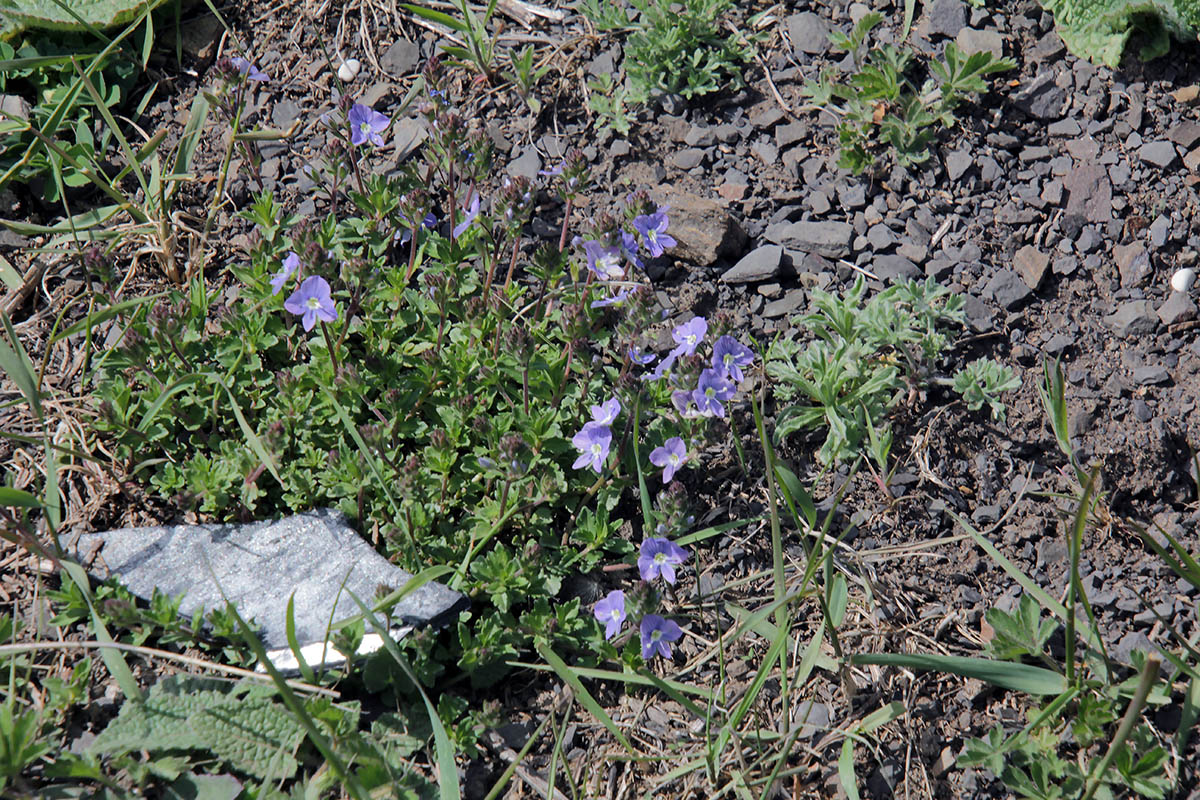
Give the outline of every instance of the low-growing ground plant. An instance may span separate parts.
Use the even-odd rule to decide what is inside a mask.
[[[815,106],[838,117],[839,166],[858,174],[872,168],[881,157],[891,157],[902,167],[923,164],[930,156],[929,146],[941,130],[954,127],[955,109],[970,95],[986,93],[985,75],[1015,68],[1015,61],[995,57],[989,50],[965,54],[952,42],[947,42],[943,61],[931,60],[927,63],[928,79],[920,80],[912,51],[901,45],[867,45],[871,31],[884,20],[880,13],[866,13],[848,35],[837,31],[829,36],[835,47],[852,55],[855,65],[845,78],[832,68],[825,69],[817,80],[808,82],[803,90]]]
[[[1119,64],[1126,44],[1134,31],[1142,32],[1147,40],[1139,54],[1144,61],[1166,54],[1172,37],[1185,42],[1195,40],[1200,31],[1200,5],[1193,0],[1141,0],[1135,3],[1124,0],[1041,0],[1042,7],[1053,14],[1057,32],[1073,55],[1116,68]]]
[[[678,94],[687,99],[743,86],[743,66],[752,59],[755,43],[760,37],[754,33],[753,19],[748,26],[749,34],[726,26],[726,16],[735,5],[729,0],[684,0],[681,6],[672,7],[643,0],[631,0],[631,7],[637,14],[631,19],[620,4],[603,2],[583,2],[579,10],[601,31],[622,31],[626,33],[624,44],[624,70],[628,78],[627,86],[615,88],[609,82],[590,84],[589,108],[598,115],[595,124],[601,130],[613,129],[624,134],[629,128],[622,108],[626,102],[635,107],[645,104],[657,93]]]
[[[886,416],[905,394],[931,382],[952,386],[972,411],[987,404],[994,418],[1003,418],[1004,408],[997,395],[1020,385],[1010,368],[980,359],[960,370],[952,380],[934,374],[952,338],[948,327],[963,323],[963,299],[932,281],[900,280],[865,303],[866,283],[861,276],[842,298],[817,289],[812,292],[813,312],[798,319],[801,326],[815,334],[817,340],[805,345],[792,338],[778,338],[768,350],[766,370],[775,381],[775,394],[784,403],[777,417],[775,435],[777,440],[803,430],[826,430],[825,437],[817,456],[824,465],[844,461],[867,449],[884,474],[892,436]]]
[[[346,101],[329,124],[334,141],[311,171],[330,213],[315,219],[296,219],[265,192],[244,213],[258,231],[248,264],[233,267],[238,289],[218,299],[203,277],[122,319],[123,343],[98,359],[96,422],[128,476],[148,482],[163,497],[223,519],[257,518],[322,506],[336,506],[379,541],[393,560],[415,572],[433,564],[453,566],[449,584],[472,595],[478,608],[457,626],[454,646],[435,655],[433,637],[413,637],[425,657],[416,667],[430,681],[451,657],[481,685],[504,673],[504,663],[534,640],[580,646],[590,628],[577,600],[559,596],[564,578],[631,551],[610,514],[634,474],[633,438],[651,449],[674,437],[676,460],[701,442],[709,422],[723,416],[749,349],[724,336],[712,346],[730,365],[701,354],[718,331],[699,317],[676,330],[677,345],[643,381],[633,375],[657,358],[644,352],[653,320],[638,267],[671,245],[667,212],[635,194],[620,217],[603,214],[573,249],[546,244],[527,256],[521,231],[531,215],[533,186],[520,178],[507,181],[483,205],[490,165],[487,138],[469,130],[431,71],[427,114],[433,136],[423,156],[395,180],[371,172],[372,149],[390,120],[367,106]],[[566,243],[570,203],[588,188],[586,163],[574,153],[549,175],[568,207],[560,242]]]

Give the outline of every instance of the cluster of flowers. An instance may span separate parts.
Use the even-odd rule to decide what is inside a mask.
[[[701,372],[695,389],[678,389],[672,393],[672,403],[684,418],[709,417],[725,417],[725,404],[735,393],[737,384],[745,378],[743,370],[754,362],[754,352],[731,336],[723,335],[714,343],[710,366]],[[666,378],[679,358],[692,355],[707,334],[708,324],[704,317],[697,317],[673,329],[672,336],[677,346],[667,353],[653,371],[643,376],[643,380],[656,381]],[[629,355],[634,362],[646,366],[653,362],[654,355],[633,351]]]
[[[301,317],[301,323],[305,331],[310,331],[319,322],[335,322],[339,316],[332,298],[332,290],[325,278],[316,275],[306,277],[284,302],[284,308],[291,313]],[[351,144],[356,147],[367,144],[380,147],[384,143],[380,134],[390,125],[390,118],[362,103],[354,103],[347,113]],[[300,255],[290,250],[281,263],[281,269],[269,279],[273,295],[277,295],[301,269]],[[231,60],[236,69],[251,80],[266,81],[267,77],[245,59],[235,58]],[[435,223],[436,219],[427,217],[424,223],[427,228]],[[472,214],[462,225],[464,229],[475,218]],[[478,198],[475,198],[474,213],[478,214]]]
[[[653,537],[642,542],[637,563],[641,579],[649,583],[659,577],[674,585],[676,577],[676,570],[688,557],[688,551],[665,538]],[[682,630],[678,624],[658,614],[644,614],[639,625],[642,655],[647,661],[657,654],[669,659],[672,655],[671,644],[681,638]],[[595,618],[605,626],[605,638],[610,640],[619,634],[628,615],[625,593],[621,590],[613,590],[595,605],[593,611]]]
[[[616,228],[599,240],[575,240],[583,246],[588,271],[601,281],[622,281],[626,275],[626,264],[640,270],[645,266],[639,254],[643,248],[650,258],[658,258],[669,248],[675,246],[676,240],[667,233],[669,206],[659,205],[652,214],[639,214],[633,218],[632,225],[636,233],[620,228]],[[630,286],[615,284],[609,296],[592,302],[591,307],[621,306],[630,298]]]

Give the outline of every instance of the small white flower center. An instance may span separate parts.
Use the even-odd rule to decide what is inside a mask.
[[[674,454],[668,455],[668,462],[673,466],[677,466],[680,462],[679,456]]]
[[[306,306],[310,309],[316,310],[320,307],[320,303],[318,299],[314,297],[311,297],[306,300]]]
[[[369,136],[372,131],[370,123],[365,121],[360,124],[360,132]]]
[[[591,445],[591,451],[593,455],[599,456],[602,452],[602,448],[600,444],[595,443]]]
[[[663,553],[657,553],[654,557],[654,564],[662,564],[666,563],[666,555]]]
[[[652,642],[656,642],[660,640],[662,635],[662,630],[654,630],[650,635],[650,639]]]

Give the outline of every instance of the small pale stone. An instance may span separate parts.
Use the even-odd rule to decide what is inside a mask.
[[[338,68],[338,78],[344,82],[348,82],[354,80],[361,70],[361,63],[356,59],[351,58],[344,61]]]
[[[1195,283],[1197,274],[1195,269],[1189,268],[1182,268],[1174,272],[1170,281],[1172,289],[1177,292],[1187,292]]]

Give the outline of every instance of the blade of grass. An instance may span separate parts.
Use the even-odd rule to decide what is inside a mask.
[[[304,656],[295,631],[294,598],[294,591],[289,597],[286,610],[285,623],[285,634],[288,645],[297,661],[297,667],[306,683],[317,685],[316,675]]]
[[[583,685],[578,674],[551,649],[540,641],[536,646],[537,651],[559,676],[574,691],[576,699],[598,720],[631,755],[637,755],[629,741],[615,723]]]
[[[999,687],[1034,695],[1057,695],[1066,690],[1068,685],[1063,675],[1044,668],[1020,663],[997,661],[982,658],[931,654],[876,653],[849,655],[850,664],[892,666],[925,671],[945,672],[965,677],[974,678]]]
[[[640,673],[626,672],[617,672],[595,668],[581,667],[573,667],[574,672],[582,678],[619,681],[627,684],[645,686],[659,686],[659,681],[669,686],[677,692],[695,695],[711,702],[713,696],[712,690],[664,679],[652,679],[648,676]],[[515,661],[505,662],[508,666],[531,669],[542,671],[554,671],[549,665]]]
[[[244,642],[267,672],[275,686],[281,700],[306,731],[309,740],[325,759],[342,785],[342,789],[358,800],[370,800],[370,796],[355,775],[350,772],[348,766],[331,743],[320,730],[286,681],[270,660],[262,643],[225,593],[206,557],[205,563],[213,580],[226,603],[227,612],[231,613]],[[385,637],[385,642],[390,641],[390,637]]]
[[[261,440],[249,424],[231,390],[221,377],[213,373],[208,373],[210,378],[224,389],[236,418],[251,448],[261,461],[270,474],[274,477],[281,487],[285,485],[281,477],[273,457],[268,453]]]
[[[80,565],[65,559],[60,559],[59,563],[68,577],[79,589],[89,609],[90,620],[96,640],[104,644],[111,644],[115,642],[95,606],[87,574]],[[121,651],[110,647],[102,647],[99,652],[106,667],[128,700],[142,703],[144,696]]]
[[[1045,608],[1065,622],[1067,614],[1066,608],[1030,579],[1011,561],[1000,552],[991,542],[972,526],[970,522],[951,510],[947,510],[947,514],[957,522],[993,560]],[[1077,622],[1077,632],[1090,646],[1100,651],[1099,640],[1091,626]]]
[[[389,633],[374,614],[353,591],[347,590],[347,593],[358,606],[364,618],[380,638],[386,650],[420,693],[426,707],[427,714],[434,734],[439,793],[440,800],[460,800],[461,796],[455,759],[455,752],[441,719],[424,689]]]

